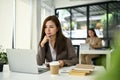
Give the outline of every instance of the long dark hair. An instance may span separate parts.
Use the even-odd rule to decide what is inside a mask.
[[[96,35],[95,29],[94,31],[94,28],[90,28],[89,30],[88,28],[88,31],[91,30],[94,34],[95,37],[99,37]],[[88,32],[87,36],[88,37],[90,37]]]
[[[46,34],[45,35],[45,30],[46,24],[49,20],[50,21],[54,22],[58,30],[56,34],[56,41],[54,47],[56,51],[57,55],[58,54],[67,49],[66,42],[66,38],[62,33],[61,25],[59,20],[58,19],[54,14],[53,16],[49,16],[44,20],[42,28],[41,41],[40,39],[39,46],[41,42]],[[47,51],[49,44],[48,46],[48,41],[45,45],[45,49],[47,49],[44,51]]]

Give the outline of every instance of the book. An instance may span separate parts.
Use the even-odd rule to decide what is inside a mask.
[[[69,75],[82,76],[84,76],[88,74],[86,72],[82,72],[75,70],[71,70],[69,73]]]
[[[77,64],[74,68],[69,71],[69,75],[82,76],[84,76],[90,74],[94,69],[94,65],[81,64]]]
[[[74,69],[77,70],[86,70],[93,71],[95,67],[94,65],[82,64],[77,64]]]

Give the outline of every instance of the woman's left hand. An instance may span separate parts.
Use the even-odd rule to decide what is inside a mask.
[[[60,65],[58,66],[63,67],[64,65],[64,61],[63,60],[59,60]]]

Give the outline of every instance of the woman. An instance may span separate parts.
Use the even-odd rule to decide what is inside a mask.
[[[60,67],[67,66],[69,66],[74,65],[78,63],[78,59],[76,54],[75,53],[74,47],[73,47],[71,42],[70,39],[67,38],[62,34],[61,25],[57,17],[53,15],[54,16],[48,16],[45,20],[43,24],[42,34],[41,35],[41,41],[40,39],[39,45],[37,57],[37,61],[38,65],[41,65],[46,62],[57,61],[59,61],[60,65]]]
[[[102,46],[102,40],[98,38],[94,30],[95,29],[89,29],[88,32],[88,38],[86,39],[86,43],[89,44],[92,49],[101,48]],[[92,59],[99,56],[100,55],[92,54],[85,54],[87,55],[82,55],[81,59],[82,57],[81,61],[82,59],[82,64],[92,64]]]

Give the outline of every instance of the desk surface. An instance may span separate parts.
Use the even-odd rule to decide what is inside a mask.
[[[111,50],[97,50],[91,49],[93,50],[80,50],[80,53],[78,54],[109,54],[113,51]]]
[[[31,74],[21,73],[13,72],[9,71],[9,69],[8,65],[5,65],[4,68],[3,72],[0,72],[0,80],[93,80],[94,76],[95,78],[96,73],[100,73],[105,71],[104,67],[102,66],[96,66],[94,71],[95,72],[90,75],[84,76],[71,76],[67,73],[62,73],[70,70],[72,70],[70,69],[74,67],[73,66],[71,67],[65,67],[61,69],[60,70],[60,74],[57,76],[52,76],[50,73],[50,71],[40,74]]]
[[[106,66],[108,70],[110,66],[110,60],[111,54],[109,54],[113,51],[111,50],[98,50],[93,49],[89,50],[80,50],[79,55],[79,57],[82,57],[81,56],[81,54],[105,54],[106,56]],[[79,59],[79,63],[81,63],[81,59],[82,58],[80,58]]]

